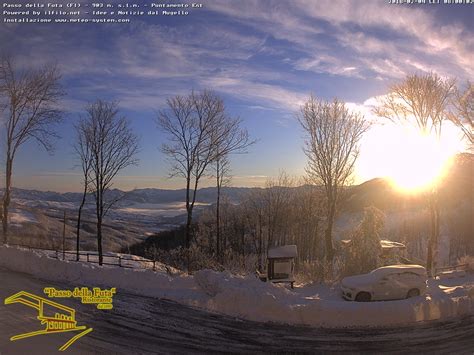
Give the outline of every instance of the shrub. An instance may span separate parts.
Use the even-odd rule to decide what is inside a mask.
[[[472,273],[473,271],[474,273],[474,256],[466,255],[458,259],[458,264],[467,264],[467,271]]]
[[[376,268],[380,265],[380,257],[381,252],[380,237],[380,233],[384,225],[384,213],[375,207],[367,207],[365,211],[363,219],[359,226],[355,230],[352,236],[351,242],[347,250],[343,274],[346,276],[370,272],[372,270]]]

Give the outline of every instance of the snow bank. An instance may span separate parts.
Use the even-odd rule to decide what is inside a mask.
[[[0,251],[0,266],[12,270],[29,274],[39,278],[54,282],[63,282],[70,283],[74,286],[100,286],[115,287],[129,292],[148,296],[172,299],[181,302],[186,302],[190,300],[198,300],[205,294],[195,283],[192,277],[184,275],[170,276],[164,272],[156,272],[146,269],[130,269],[115,267],[103,267],[85,262],[63,261],[52,258],[37,252],[15,247],[1,246]]]
[[[205,286],[207,290],[211,284],[212,298],[203,306],[207,309],[235,316],[257,321],[269,321],[329,327],[368,326],[385,326],[407,324],[420,321],[437,320],[469,314],[474,314],[474,276],[457,279],[458,286],[442,286],[441,281],[429,280],[429,290],[426,295],[405,300],[362,303],[345,301],[341,298],[338,287],[331,289],[327,286],[321,285],[292,290],[283,287],[261,282],[253,278],[241,278],[207,270],[196,274],[197,279],[206,279]],[[454,280],[449,280],[452,285]]]
[[[56,260],[32,251],[4,246],[0,250],[0,266],[55,282],[67,282],[75,286],[96,286],[115,287],[119,290],[154,297],[165,298],[217,312],[257,321],[268,321],[316,326],[335,327],[360,326],[386,326],[399,325],[422,321],[437,320],[469,314],[474,314],[474,275],[448,280],[430,280],[427,294],[407,300],[361,303],[343,301],[338,288],[324,285],[309,286],[291,290],[282,285],[261,282],[253,276],[241,277],[225,272],[216,272],[209,270],[197,271],[194,276],[178,275],[172,277],[160,271],[100,267],[96,265]]]

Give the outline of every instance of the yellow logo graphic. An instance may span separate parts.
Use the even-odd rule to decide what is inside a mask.
[[[77,326],[77,323],[75,319],[75,310],[71,308],[52,301],[24,291],[21,291],[5,299],[4,303],[7,305],[14,303],[21,303],[38,311],[38,315],[37,319],[40,320],[42,325],[45,324],[46,328],[40,330],[17,335],[10,338],[11,341],[13,341],[29,337],[40,335],[76,331],[81,331],[62,346],[58,351],[64,351],[77,340],[83,336],[91,332],[94,328],[87,328],[87,326]],[[53,315],[44,315],[46,314],[53,313]]]
[[[81,288],[77,287],[72,290],[58,290],[52,287],[44,288],[44,293],[48,295],[48,297],[53,298],[80,298],[82,304],[95,304],[98,309],[109,310],[113,308],[113,298],[116,293],[116,289],[115,287],[108,289],[101,289],[95,286],[92,290],[87,287],[83,287]]]

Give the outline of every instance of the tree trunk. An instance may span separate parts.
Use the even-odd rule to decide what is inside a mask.
[[[437,263],[438,259],[438,250],[440,231],[440,209],[438,195],[438,191],[436,191],[435,199],[434,203],[435,215],[435,231],[433,245],[433,271],[436,272]]]
[[[226,231],[227,222],[225,220],[224,222],[224,231],[222,245],[222,251],[224,251],[224,253],[221,253],[221,256],[222,262],[225,262],[225,252],[228,248],[228,240],[227,238],[228,234]]]
[[[194,184],[192,201],[190,201],[190,179],[189,175],[187,179],[186,190],[186,207],[187,211],[186,234],[186,250],[187,268],[189,273],[191,270],[191,262],[190,247],[192,235],[192,219],[193,209],[196,198],[198,181],[196,177]]]
[[[333,260],[334,254],[334,250],[332,237],[332,233],[335,215],[335,202],[333,201],[329,201],[329,207],[327,223],[327,227],[325,233],[326,260],[327,260],[331,265]]]
[[[438,243],[440,228],[440,217],[439,204],[437,196],[437,191],[434,191],[431,193],[429,206],[430,210],[430,237],[428,242],[427,257],[427,261],[426,266],[428,275],[433,276],[435,272],[436,268],[436,264]]]
[[[100,217],[98,217],[97,224],[97,233],[98,249],[99,261],[99,265],[102,265],[103,261],[103,254],[102,245],[102,218]]]
[[[216,251],[214,247],[215,247],[214,242],[214,234],[212,228],[208,231],[208,251],[209,255],[216,255]]]
[[[103,207],[103,191],[101,187],[102,185],[101,181],[99,179],[99,183],[97,184],[98,188],[96,192],[96,205],[97,227],[97,237],[98,249],[99,261],[99,265],[102,265],[103,260],[102,249],[102,229]]]
[[[190,179],[188,176],[186,183],[186,203],[187,219],[185,233],[185,245],[186,249],[189,249],[190,245],[190,231],[192,220],[192,208],[190,202]]]
[[[219,262],[221,258],[220,247],[220,195],[221,185],[220,180],[219,165],[219,161],[218,159],[216,163],[217,165],[216,171],[217,189],[216,211],[216,247],[217,259]]]
[[[185,233],[186,241],[186,248],[185,252],[186,256],[186,259],[187,269],[189,273],[191,270],[190,246],[191,234],[192,214],[192,207],[188,209],[187,210],[187,219]]]
[[[431,218],[431,231],[429,239],[427,245],[427,256],[426,267],[428,276],[432,277],[432,273],[433,253],[433,241],[434,225],[432,217]]]
[[[4,240],[5,245],[8,241],[8,217],[9,207],[11,199],[11,181],[12,173],[13,159],[7,156],[6,169],[5,175],[6,177],[5,191],[3,199],[3,213],[2,224]]]
[[[272,245],[273,247],[273,224],[271,216],[271,210],[269,210],[268,213],[268,230],[267,243],[266,250],[268,254],[268,250]]]
[[[65,248],[66,226],[66,211],[64,211],[63,225],[62,242],[63,260],[65,260]]]
[[[76,238],[76,261],[79,261],[80,237],[80,232],[81,216],[83,207],[85,203],[87,192],[87,184],[86,182],[85,186],[82,200],[80,206],[79,206],[77,223]]]
[[[241,247],[242,263],[243,268],[245,269],[245,235],[245,230],[242,226],[241,233]]]
[[[316,257],[317,256],[320,243],[319,228],[319,218],[316,218],[315,225],[315,234],[311,247],[311,252],[309,258],[310,261],[314,261],[314,260]]]
[[[191,234],[192,216],[192,209],[189,209],[187,214],[186,231],[186,248],[189,249],[190,247]]]
[[[263,271],[262,262],[263,243],[263,239],[262,222],[262,216],[260,212],[258,215],[258,219],[259,237],[259,248],[258,253],[259,271],[261,272]]]

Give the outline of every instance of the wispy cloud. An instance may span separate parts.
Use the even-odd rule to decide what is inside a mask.
[[[315,0],[245,0],[240,1],[214,0],[205,2],[205,9],[181,21],[135,18],[131,25],[83,26],[42,26],[0,25],[0,42],[4,53],[15,54],[18,64],[25,68],[53,61],[57,62],[63,74],[63,82],[68,92],[60,106],[72,114],[80,113],[86,104],[99,98],[120,101],[120,107],[138,113],[131,120],[150,140],[149,126],[153,111],[164,107],[168,97],[206,88],[212,89],[224,97],[233,114],[264,118],[265,123],[250,121],[254,137],[267,137],[268,141],[260,141],[260,151],[275,152],[273,138],[278,139],[290,132],[296,137],[294,115],[311,92],[325,100],[336,96],[347,102],[350,109],[362,113],[368,120],[374,120],[372,110],[376,96],[386,93],[389,84],[402,79],[409,73],[434,71],[444,77],[456,77],[462,80],[473,78],[474,39],[471,28],[459,17],[441,15],[441,6],[393,6],[384,1]],[[135,177],[141,185],[168,186],[175,184],[164,178],[166,172],[157,168],[158,181],[144,173]],[[291,165],[294,161],[281,161],[281,153],[268,154],[268,169]],[[291,157],[300,152],[300,142],[287,140],[283,148]],[[267,177],[252,176],[251,169],[245,170],[250,176],[234,177],[235,183],[258,182]],[[46,185],[66,178],[59,167],[57,175],[37,177]],[[155,142],[144,149],[143,158],[158,155]],[[124,177],[117,182],[134,188],[134,176]],[[63,126],[64,131],[70,128],[70,121]],[[263,172],[255,167],[254,173]]]
[[[317,73],[337,75],[351,77],[364,78],[360,73],[360,69],[356,66],[354,61],[350,61],[329,55],[325,54],[321,54],[311,58],[305,58],[298,60],[294,63],[295,68],[300,70],[309,71],[313,71]]]
[[[215,11],[237,19],[273,36],[290,42],[307,56],[294,61],[295,68],[300,69],[345,76],[355,75],[360,76],[364,69],[386,78],[398,78],[415,70],[435,70],[443,74],[460,77],[473,77],[474,69],[469,63],[474,51],[474,39],[460,22],[446,25],[439,24],[434,11],[419,8],[389,5],[385,2],[368,1],[364,2],[323,0],[319,1],[298,0],[292,2],[292,6],[282,11],[281,1],[248,1],[245,7],[223,1],[211,2],[210,7]],[[446,61],[449,57],[450,66],[446,66]],[[342,51],[344,55],[332,54]],[[352,70],[343,70],[352,67],[356,68]],[[325,38],[318,36],[322,32]]]
[[[306,98],[306,94],[288,90],[278,85],[272,85],[226,76],[216,76],[203,80],[203,84],[208,87],[211,87],[218,91],[237,96],[241,99],[252,100],[256,100],[267,105],[277,105],[281,108],[294,110],[301,106]]]

